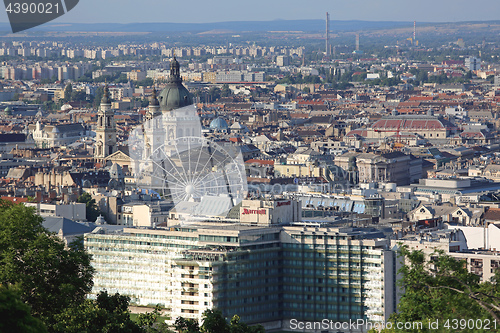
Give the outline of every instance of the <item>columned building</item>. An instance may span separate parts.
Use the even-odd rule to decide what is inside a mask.
[[[111,109],[111,103],[109,89],[107,84],[104,89],[104,93],[101,102],[97,120],[96,131],[96,139],[94,155],[95,159],[101,160],[117,151],[116,142],[116,127],[114,119],[114,113]]]

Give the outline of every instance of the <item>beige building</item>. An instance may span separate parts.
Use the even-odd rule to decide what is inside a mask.
[[[216,81],[216,72],[204,72],[202,77],[202,81],[207,82],[215,83]]]
[[[346,134],[346,136],[353,136],[357,135],[369,140],[379,140],[394,136],[405,134],[414,134],[430,141],[440,141],[445,140],[456,132],[456,126],[446,120],[430,115],[394,115],[383,118],[377,121],[368,129],[356,129]]]
[[[87,136],[89,131],[81,124],[69,124],[49,125],[45,125],[38,122],[34,125],[29,125],[29,130],[37,147],[42,148],[50,148],[66,146],[79,140]]]
[[[410,156],[400,152],[395,152],[378,155],[370,153],[365,153],[349,152],[335,157],[335,164],[347,172],[351,169],[357,170],[357,176],[359,183],[386,182],[396,183],[398,185],[408,185],[414,180],[422,177],[421,168],[421,163],[419,171],[418,168],[413,169]]]
[[[146,72],[138,70],[134,70],[130,72],[127,72],[127,78],[128,80],[137,81],[141,81],[146,79]]]
[[[297,164],[275,164],[274,167],[275,176],[280,177],[323,177],[323,168],[318,166],[309,165],[309,166]]]
[[[408,214],[409,220],[414,221],[429,220],[437,218],[441,218],[442,221],[447,222],[453,222],[458,223],[464,225],[470,225],[472,218],[472,214],[467,208],[453,205],[449,204],[445,204],[441,205],[421,205],[419,206]]]
[[[166,224],[169,216],[169,211],[172,207],[170,204],[157,202],[139,202],[137,203],[129,203],[121,206],[121,214],[118,214],[117,224],[136,227],[153,227],[160,224]]]

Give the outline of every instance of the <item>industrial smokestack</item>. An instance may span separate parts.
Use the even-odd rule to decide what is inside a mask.
[[[329,24],[330,26],[329,18],[329,14],[330,13],[326,12],[326,26],[325,43],[325,54],[326,58],[328,58],[330,54],[329,49]]]
[[[416,45],[416,21],[414,21],[414,25],[413,40],[413,44]]]

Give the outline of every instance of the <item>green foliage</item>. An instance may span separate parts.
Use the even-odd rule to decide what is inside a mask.
[[[85,203],[86,205],[86,216],[88,221],[90,221],[95,222],[97,218],[101,213],[101,211],[99,210],[95,201],[89,193],[84,192],[77,200],[78,203]]]
[[[95,300],[86,300],[73,309],[68,309],[57,316],[57,323],[54,328],[54,332],[67,333],[77,333],[81,332],[94,333],[106,332],[107,333],[139,333],[143,332],[141,327],[130,319],[130,313],[128,309],[130,299],[126,296],[119,295],[118,293],[110,295],[106,292],[100,292]]]
[[[230,322],[230,333],[265,333],[263,326],[259,325],[253,326],[249,326],[246,324],[240,321],[240,317],[236,315],[234,315]]]
[[[197,321],[192,319],[180,317],[178,317],[175,322],[174,325],[175,329],[180,333],[198,333],[200,332],[200,328]]]
[[[71,83],[65,87],[64,94],[64,98],[66,102],[71,101],[72,93],[73,92]]]
[[[240,317],[235,314],[229,323],[228,323],[219,310],[212,310],[208,309],[203,314],[203,323],[201,327],[199,327],[197,322],[192,319],[187,319],[180,317],[176,320],[174,327],[180,333],[266,333],[262,325],[250,326],[240,321]]]
[[[23,205],[16,205],[0,200],[0,268],[0,284],[15,284],[19,288],[22,300],[31,307],[33,315],[41,319],[45,324],[50,332],[57,321],[56,316],[61,313],[77,306],[83,302],[87,293],[91,291],[93,270],[90,264],[90,257],[79,244],[66,249],[64,243],[54,235],[50,234],[42,227],[42,218],[34,214],[34,209],[28,208]]]
[[[312,75],[304,76],[300,73],[295,75],[289,74],[288,74],[283,78],[279,80],[276,81],[276,83],[283,84],[305,84],[303,83],[312,84],[317,84],[322,83],[321,79],[320,77],[316,75]]]
[[[125,73],[121,73],[119,77],[114,80],[114,82],[119,83],[127,83],[129,81],[126,74]]]
[[[101,100],[104,93],[104,88],[101,86],[100,86],[96,89],[95,93],[93,103],[94,108],[98,108],[100,105]]]
[[[232,92],[231,89],[230,89],[228,84],[224,84],[221,91],[221,97],[228,97],[232,96]]]
[[[207,309],[203,314],[203,323],[201,327],[201,331],[205,333],[229,333],[230,329],[228,324],[223,316],[221,311],[217,310],[213,310]]]
[[[85,91],[81,90],[75,90],[77,91],[72,91],[71,96],[71,101],[80,102],[86,102],[87,95],[86,95]]]
[[[499,324],[500,306],[500,293],[496,282],[489,282],[481,283],[478,276],[468,272],[464,261],[457,260],[439,251],[435,252],[429,260],[422,251],[410,251],[404,245],[401,249],[401,254],[407,264],[399,271],[402,275],[401,286],[405,290],[398,307],[398,312],[392,315],[390,321],[396,323],[423,322],[423,330],[409,330],[387,329],[382,332],[450,332],[450,328],[444,326],[446,322],[450,323],[455,319],[491,320],[496,319]],[[435,322],[437,319],[440,323],[438,329],[429,329],[429,322]],[[467,332],[471,330],[466,329],[454,331]],[[476,328],[473,332],[484,332]]]
[[[220,89],[217,87],[214,86],[210,88],[208,92],[209,101],[211,102],[215,102],[217,100],[221,97],[221,89]]]
[[[154,84],[154,80],[151,78],[146,78],[146,79],[139,81],[138,81],[134,84],[137,86],[152,86]]]
[[[138,323],[141,328],[147,333],[163,333],[172,332],[168,329],[168,325],[164,323],[158,323],[159,318],[161,318],[161,307],[157,304],[155,308],[152,312],[139,314],[138,319]]]
[[[0,285],[0,332],[15,332],[38,333],[43,333],[48,331],[42,321],[31,316],[31,310],[29,306],[24,303],[21,299],[20,293],[11,286]]]

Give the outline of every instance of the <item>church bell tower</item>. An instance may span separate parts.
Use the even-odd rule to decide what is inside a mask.
[[[116,128],[114,118],[114,113],[111,109],[111,103],[108,85],[106,84],[98,113],[96,131],[96,142],[94,156],[96,159],[101,160],[117,151],[116,142]]]

